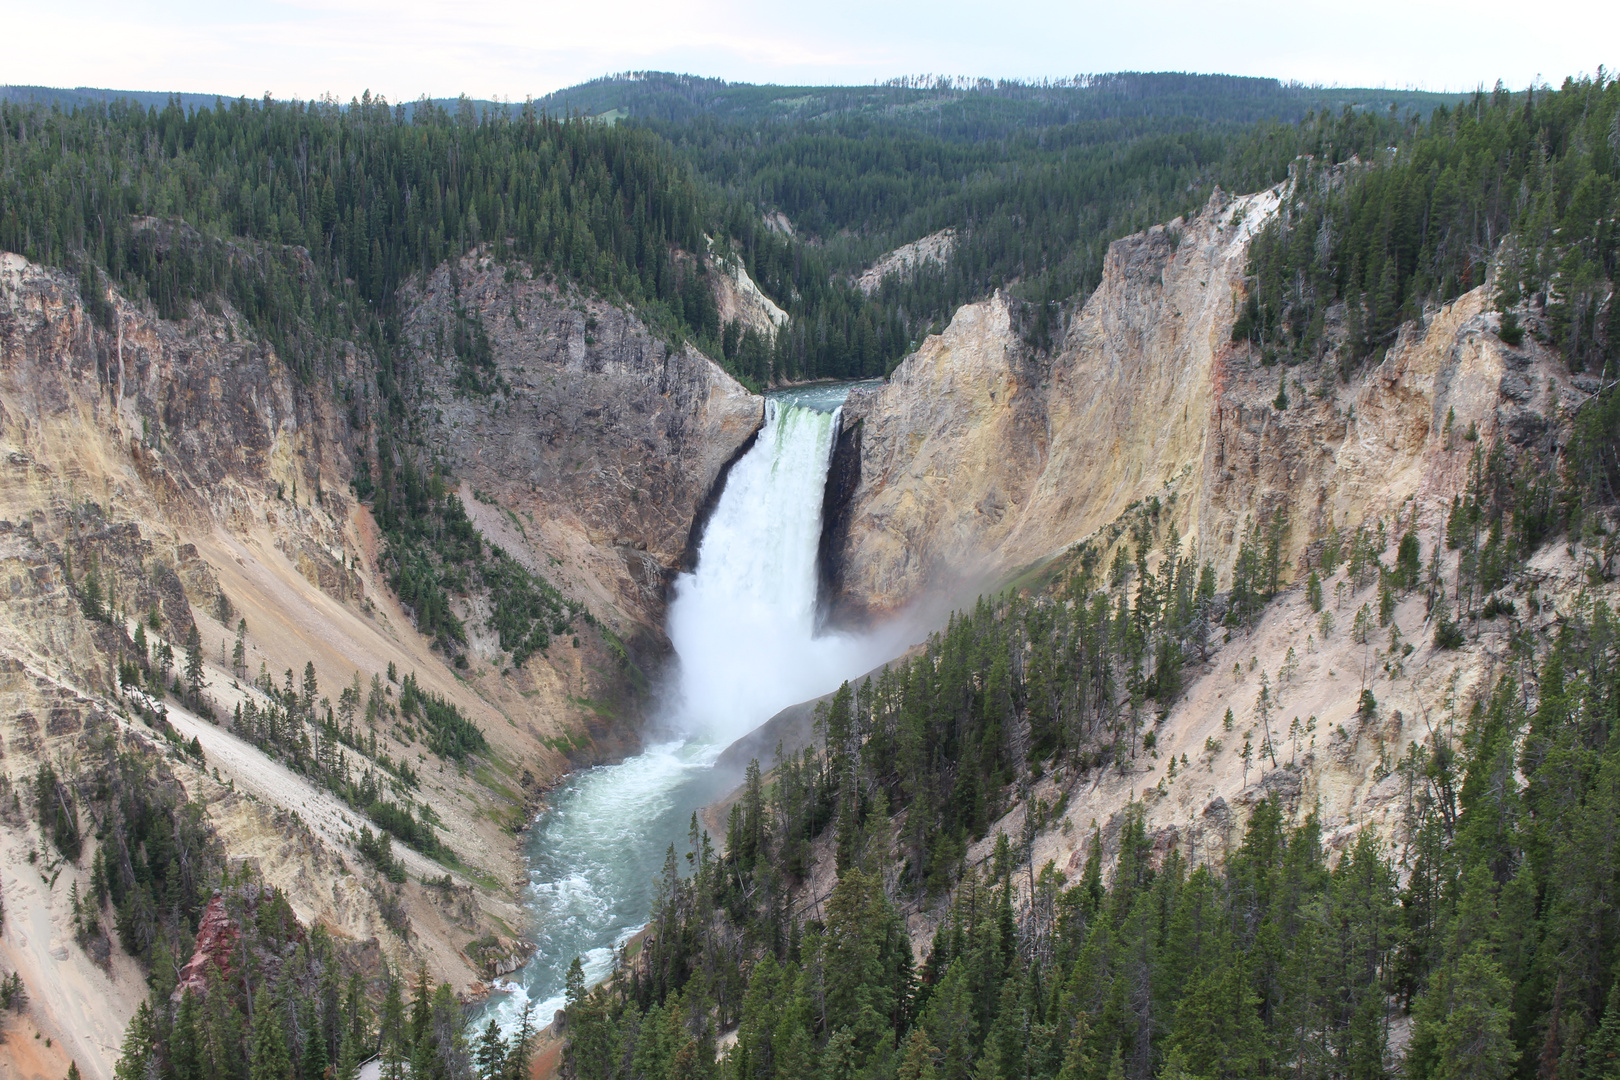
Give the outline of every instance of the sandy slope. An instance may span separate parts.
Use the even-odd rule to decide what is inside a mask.
[[[349,837],[371,823],[331,793],[315,785],[231,733],[172,704],[168,708],[169,721],[187,738],[196,737],[201,743],[208,766],[234,783],[235,789],[270,804],[296,813],[325,843],[338,850],[347,850]],[[401,844],[394,848],[411,873],[420,876],[437,876],[445,871],[438,864]],[[297,908],[300,897],[293,895],[289,898]]]
[[[0,1047],[0,1080],[59,1080],[66,1075],[74,1060],[66,1045],[54,1037],[46,1035],[30,1014],[0,1016],[0,1033],[5,1041]]]
[[[78,880],[81,896],[88,890],[88,872],[42,857],[32,864],[26,860],[29,848],[46,849],[33,827],[26,831],[0,830],[0,872],[6,909],[4,932],[0,936],[0,967],[20,974],[30,996],[26,1022],[6,1021],[7,1041],[0,1045],[0,1079],[44,1074],[58,1080],[65,1074],[68,1060],[76,1061],[85,1080],[105,1080],[111,1076],[127,1022],[148,989],[133,959],[115,948],[108,969],[97,966],[74,941],[68,894],[73,881]],[[32,1025],[53,1042],[54,1056],[24,1037]]]

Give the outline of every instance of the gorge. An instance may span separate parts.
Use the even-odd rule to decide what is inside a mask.
[[[348,1080],[360,1069],[482,1080],[797,1080],[801,1077],[1189,1080],[1262,1076],[1593,1076],[1620,1050],[1615,706],[1620,512],[1619,90],[1607,77],[1468,96],[1312,88],[1213,76],[1125,75],[1048,85],[826,87],[801,95],[654,75],[598,81],[540,107],[245,102],[202,108],[0,106],[0,1005],[11,1003],[0,1063],[47,1078]],[[510,1040],[524,1009],[553,1026],[539,1062]],[[1459,1031],[1490,1051],[1470,1073]]]

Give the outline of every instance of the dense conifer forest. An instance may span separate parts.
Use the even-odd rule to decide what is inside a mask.
[[[1082,548],[1051,588],[980,604],[954,618],[921,655],[834,695],[817,712],[819,743],[763,775],[751,766],[718,853],[694,823],[687,869],[671,849],[645,946],[594,994],[576,981],[566,1017],[571,1077],[810,1076],[1030,1078],[1477,1077],[1613,1076],[1620,1003],[1613,897],[1620,886],[1613,780],[1618,758],[1615,613],[1590,601],[1549,638],[1517,632],[1510,666],[1471,709],[1449,697],[1429,720],[1431,737],[1380,768],[1399,783],[1402,847],[1392,848],[1369,827],[1332,857],[1314,814],[1291,826],[1277,801],[1260,801],[1234,854],[1214,864],[1184,850],[1156,851],[1136,801],[1108,842],[1095,831],[1078,880],[1033,860],[1031,839],[1064,811],[1030,796],[1032,782],[1048,772],[1071,782],[1154,755],[1154,718],[1178,698],[1183,662],[1195,664],[1214,634],[1242,635],[1278,588],[1275,529],[1258,529],[1245,546],[1232,592],[1216,595],[1208,571],[1178,558],[1176,538],[1144,506],[1109,543],[1129,537],[1105,575],[1095,548]],[[1323,634],[1371,639],[1401,595],[1424,595],[1438,648],[1502,610],[1500,596],[1538,546],[1501,539],[1523,512],[1479,469],[1455,515],[1458,573],[1444,578],[1418,536],[1367,529],[1329,538],[1305,588]],[[1268,719],[1292,675],[1285,664],[1273,689],[1263,678],[1246,733],[1209,741],[1197,760],[1154,761],[1161,795],[1243,741],[1242,764],[1259,775],[1345,735]],[[920,964],[913,964],[903,912],[945,896],[949,906]],[[1023,803],[1023,832],[998,834],[990,857],[970,865],[965,851],[1001,812]],[[1367,597],[1351,627],[1332,628],[1323,577]],[[836,885],[819,895],[813,874],[816,855],[836,864]],[[718,1035],[730,1029],[737,1041],[711,1068]],[[1383,706],[1363,693],[1362,721],[1378,720]]]
[[[218,101],[213,108],[77,100],[70,112],[25,101],[0,102],[0,247],[80,271],[90,295],[109,277],[173,318],[187,302],[228,299],[305,379],[327,372],[347,342],[363,342],[377,354],[384,400],[410,375],[402,369],[394,297],[402,282],[478,245],[634,307],[662,334],[694,340],[749,381],[880,375],[963,301],[1005,284],[1042,303],[1068,300],[1093,286],[1108,240],[1199,207],[1213,183],[1243,190],[1279,181],[1300,147],[1292,126],[1253,122],[1296,119],[1310,107],[1375,99],[1427,110],[1435,96],[1286,89],[1269,80],[1142,75],[1054,89],[1016,85],[945,95],[897,86],[868,93],[833,90],[833,106],[786,123],[767,109],[658,108],[619,125],[578,119],[572,97],[512,109],[452,103]],[[709,250],[736,253],[765,291],[794,316],[787,332],[743,366],[723,337],[703,268],[685,257]],[[853,288],[849,276],[884,250],[949,225],[967,238],[944,272],[899,283],[870,299]],[[1368,152],[1387,141],[1391,125],[1380,112],[1352,108],[1343,152]],[[802,241],[766,230],[760,214],[781,211],[799,225]]]
[[[1397,143],[1346,169],[1342,143],[1330,142],[1304,148],[1308,154],[1284,215],[1253,252],[1254,287],[1236,333],[1265,348],[1267,362],[1316,359],[1335,347],[1348,365],[1387,349],[1399,325],[1422,314],[1424,305],[1449,301],[1495,275],[1496,302],[1507,317],[1503,339],[1517,345],[1519,316],[1532,312],[1573,372],[1600,371],[1620,346],[1620,309],[1604,302],[1614,286],[1620,242],[1614,223],[1617,167],[1620,163],[1620,89],[1613,83],[1570,80],[1558,91],[1480,93],[1454,107],[1439,106],[1424,123],[1411,123]],[[1330,318],[1344,324],[1343,343],[1323,331]]]

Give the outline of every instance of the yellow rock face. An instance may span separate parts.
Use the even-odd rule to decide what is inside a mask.
[[[1337,526],[1373,520],[1417,496],[1425,513],[1455,492],[1468,456],[1457,449],[1470,422],[1488,438],[1504,416],[1503,363],[1481,288],[1408,327],[1380,364],[1347,385],[1328,372],[1266,367],[1252,349],[1229,340],[1234,317],[1245,296],[1243,278],[1251,238],[1280,205],[1281,188],[1233,199],[1216,194],[1200,215],[1114,242],[1107,254],[1102,281],[1050,353],[1035,353],[1019,338],[1006,296],[960,308],[945,333],[928,339],[880,388],[855,394],[845,411],[844,448],[858,447],[859,470],[835,558],[837,600],[844,618],[893,612],[934,593],[960,601],[1093,535],[1136,503],[1156,497],[1167,507],[1188,551],[1215,564],[1223,586],[1247,529],[1280,508],[1290,523],[1286,554],[1297,569],[1309,544]],[[1274,407],[1280,380],[1286,376],[1289,409]]]
[[[266,882],[284,889],[300,919],[362,942],[375,937],[379,955],[466,989],[521,959],[525,916],[515,886],[522,868],[514,832],[543,788],[579,759],[608,757],[636,746],[639,702],[614,641],[589,626],[513,671],[475,601],[455,601],[471,633],[466,668],[453,668],[414,627],[386,584],[377,525],[348,487],[366,439],[364,401],[351,410],[339,387],[367,387],[373,361],[359,345],[343,349],[332,374],[302,383],[233,311],[192,310],[182,321],[160,320],[145,306],[113,293],[110,327],[88,318],[73,277],[0,252],[0,641],[0,773],[19,786],[48,758],[67,771],[105,734],[149,755],[206,809],[229,858],[256,866]],[[427,439],[463,477],[462,502],[484,533],[630,643],[657,654],[666,579],[683,558],[693,518],[726,462],[760,423],[760,401],[693,349],[672,353],[625,311],[568,297],[528,276],[511,280],[476,256],[421,281],[407,301]],[[173,728],[204,746],[203,763],[170,751],[116,681],[136,623],[155,609],[163,629],[146,632],[181,656],[192,623],[201,633],[208,696],[221,720],[255,693],[247,683],[263,668],[276,683],[312,662],[323,695],[334,701],[358,671],[363,685],[392,667],[453,702],[486,733],[491,759],[461,769],[428,753],[420,733],[384,720],[378,740],[421,778],[411,796],[435,810],[441,838],[467,868],[446,887],[420,885],[446,869],[399,845],[411,879],[398,890],[375,877],[350,842],[365,820],[351,807],[219,725],[169,702]],[[118,949],[105,967],[74,943],[66,912],[71,884],[87,894],[94,838],[78,864],[42,871],[23,856],[39,837],[21,816],[0,821],[7,954],[28,980],[40,1029],[70,1049],[86,1079],[110,1076],[124,1028],[145,986]],[[456,393],[454,360],[435,366],[429,347],[437,325],[457,306],[482,320],[507,391],[483,397]],[[112,618],[87,619],[78,598],[93,565]],[[245,679],[229,659],[238,618],[247,622]],[[410,920],[403,935],[383,917],[385,899]]]

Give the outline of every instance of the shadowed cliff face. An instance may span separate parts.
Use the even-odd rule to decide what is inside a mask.
[[[469,258],[442,268],[408,296],[407,333],[424,361],[437,445],[446,452],[454,471],[516,515],[518,540],[554,565],[554,572],[614,619],[619,633],[661,636],[667,577],[684,561],[694,520],[727,464],[761,424],[763,403],[691,346],[672,351],[627,311],[570,294],[523,274],[510,279],[487,259]],[[458,315],[482,325],[495,368],[505,385],[484,394],[457,388],[465,364],[440,342],[452,335]]]
[[[1001,296],[960,309],[949,327],[901,363],[885,386],[851,395],[839,450],[846,501],[831,509],[826,569],[836,618],[857,621],[892,612],[932,592],[960,601],[1064,550],[1116,520],[1134,503],[1157,497],[1198,559],[1214,563],[1223,586],[1249,527],[1281,509],[1290,525],[1284,554],[1298,569],[1309,546],[1333,528],[1372,520],[1417,497],[1425,517],[1450,504],[1468,462],[1458,436],[1473,422],[1486,440],[1499,430],[1518,440],[1547,438],[1546,402],[1511,400],[1500,388],[1507,370],[1525,368],[1524,381],[1563,395],[1554,359],[1509,351],[1495,338],[1483,287],[1407,326],[1380,365],[1341,381],[1333,364],[1267,368],[1247,346],[1230,342],[1250,240],[1278,207],[1281,188],[1232,200],[1217,193],[1198,216],[1116,241],[1106,257],[1103,279],[1051,355],[1033,356],[1014,331],[1008,302]],[[1286,377],[1287,409],[1276,406],[1280,381]],[[1449,411],[1455,431],[1449,440],[1441,430]]]

